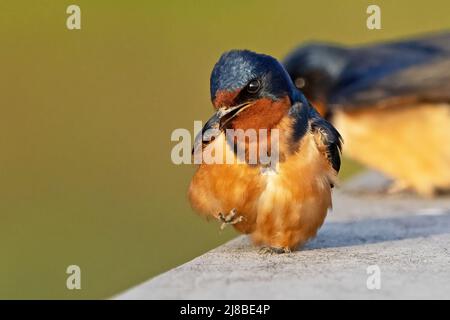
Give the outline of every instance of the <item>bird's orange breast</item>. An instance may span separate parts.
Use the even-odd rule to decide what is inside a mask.
[[[346,142],[346,155],[368,166],[376,169],[397,180],[398,183],[415,190],[421,195],[430,196],[437,190],[450,190],[450,149],[448,141],[450,140],[450,105],[446,103],[439,104],[408,104],[383,108],[368,107],[353,111],[336,111],[333,121]]]
[[[294,248],[316,234],[318,228],[322,225],[328,209],[331,205],[331,191],[330,182],[334,179],[336,174],[325,157],[319,150],[312,134],[308,133],[301,141],[298,151],[283,157],[283,161],[277,164],[276,170],[262,171],[259,166],[250,166],[246,164],[204,164],[200,165],[192,180],[189,189],[189,199],[194,209],[204,215],[216,217],[220,213],[226,213],[233,209],[237,210],[238,214],[244,216],[245,220],[233,226],[242,233],[252,233],[252,237],[255,243],[284,248]],[[223,144],[227,148],[223,134],[212,143]],[[280,153],[287,147],[287,141],[280,141]]]

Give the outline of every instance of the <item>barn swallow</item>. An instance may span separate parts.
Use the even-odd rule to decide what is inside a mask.
[[[211,100],[216,112],[206,123],[193,148],[203,154],[207,148],[212,147],[228,151],[233,157],[231,162],[200,164],[190,183],[188,194],[192,207],[204,216],[217,218],[223,226],[231,225],[241,233],[250,234],[255,245],[261,245],[264,252],[277,253],[291,252],[315,235],[322,224],[331,205],[331,190],[336,181],[340,165],[341,138],[337,130],[318,114],[301,92],[295,87],[283,66],[274,57],[245,50],[233,50],[223,54],[213,68],[210,80]],[[237,149],[244,149],[247,156],[251,142],[227,139],[228,130],[257,130],[264,129],[270,132],[278,131],[277,148],[279,155],[277,163],[269,168],[261,163],[249,163],[248,157],[239,163]],[[269,139],[259,137],[256,141],[258,147]],[[214,136],[207,133],[216,130]]]
[[[300,47],[288,55],[283,62],[293,81],[323,116],[333,123],[346,141],[345,155],[382,172],[394,179],[391,191],[409,189],[425,196],[430,196],[450,190],[450,118],[450,33],[440,33],[401,41],[382,43],[350,48],[326,43],[311,43]]]

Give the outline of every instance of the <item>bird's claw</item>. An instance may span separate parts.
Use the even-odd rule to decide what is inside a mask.
[[[220,229],[222,230],[228,225],[232,225],[236,224],[245,220],[245,217],[243,216],[235,216],[237,215],[237,211],[236,209],[232,209],[229,213],[229,214],[225,216],[223,213],[219,213],[218,217],[218,220],[222,222]]]
[[[259,254],[271,254],[269,255],[278,254],[290,253],[292,252],[290,248],[286,247],[272,247],[264,246],[259,249]]]

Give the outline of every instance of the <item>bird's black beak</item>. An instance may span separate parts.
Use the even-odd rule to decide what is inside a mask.
[[[223,107],[218,109],[215,113],[206,123],[200,132],[195,139],[193,153],[196,145],[210,142],[221,132],[229,121],[235,117],[241,112],[253,104],[248,102],[246,103],[231,107]]]
[[[236,117],[239,113],[248,108],[252,104],[249,102],[247,102],[236,106],[219,108],[216,112],[207,122],[203,128],[203,133],[209,129],[217,129],[222,130],[230,120]]]

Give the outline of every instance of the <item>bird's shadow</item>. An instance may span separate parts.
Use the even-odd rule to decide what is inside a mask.
[[[441,215],[423,215],[407,216],[388,218],[366,219],[347,222],[330,222],[325,224],[319,232],[316,238],[307,243],[302,250],[310,250],[354,246],[392,241],[427,237],[435,235],[450,234],[450,211],[446,210]]]

